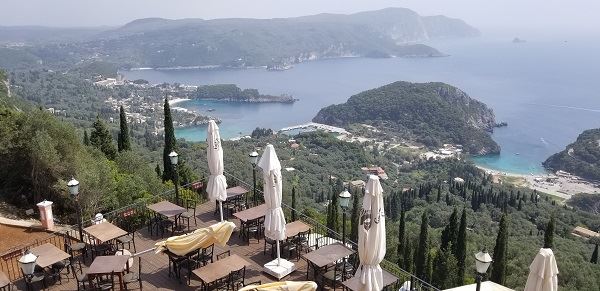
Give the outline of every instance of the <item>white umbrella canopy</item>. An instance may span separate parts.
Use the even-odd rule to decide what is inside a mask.
[[[264,186],[264,194],[265,202],[268,208],[265,217],[265,236],[277,241],[277,251],[278,259],[280,258],[279,241],[286,239],[285,230],[286,223],[284,214],[281,207],[282,197],[282,187],[281,166],[275,151],[273,145],[269,144],[266,147],[262,156],[257,165],[263,170]]]
[[[558,283],[557,276],[559,272],[557,266],[554,254],[552,250],[548,248],[541,248],[530,266],[530,273],[528,277],[524,291],[554,291],[558,290]]]
[[[355,275],[359,278],[359,290],[365,291],[383,290],[383,277],[382,270],[379,264],[384,259],[386,252],[385,215],[384,213],[383,192],[378,176],[370,175],[366,188],[365,194],[363,201],[358,232],[358,247],[360,263]]]
[[[220,137],[219,128],[214,120],[210,120],[208,125],[207,136],[207,158],[210,174],[207,186],[207,192],[211,201],[219,201],[220,211],[220,218],[223,222],[223,216],[222,201],[227,200],[227,185],[225,176],[223,174],[224,170],[223,155],[223,151]]]

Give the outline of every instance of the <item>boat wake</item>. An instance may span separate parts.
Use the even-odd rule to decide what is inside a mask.
[[[530,103],[530,105],[541,106],[551,107],[558,108],[568,109],[584,111],[600,113],[600,109],[587,108],[583,107],[568,106],[564,105],[544,104],[534,103]]]

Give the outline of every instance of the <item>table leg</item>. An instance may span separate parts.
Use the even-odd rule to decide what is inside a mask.
[[[120,290],[124,290],[123,277],[123,273],[119,273],[118,275],[119,279]]]

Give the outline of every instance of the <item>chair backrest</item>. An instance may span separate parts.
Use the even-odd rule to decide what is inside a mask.
[[[230,256],[230,250],[228,250],[226,251],[221,253],[217,255],[217,261],[219,260]]]
[[[212,258],[214,251],[214,244],[211,244],[211,245],[207,247],[202,249],[202,254],[206,256],[211,256]]]
[[[244,266],[244,267],[238,270],[231,271],[229,275],[229,282],[233,284],[234,283],[242,283],[242,286],[245,279],[245,274],[246,266]]]

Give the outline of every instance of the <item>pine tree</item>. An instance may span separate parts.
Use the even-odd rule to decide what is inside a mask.
[[[457,235],[457,210],[455,207],[449,219],[449,223],[446,226],[442,232],[441,245],[442,250],[446,251],[447,250],[449,245],[452,244],[452,245],[456,245]]]
[[[467,229],[466,213],[466,209],[463,208],[458,233],[455,254],[457,262],[457,280],[455,285],[458,286],[463,285],[464,281],[466,266],[466,262],[467,240],[466,236],[467,234],[466,227]]]
[[[121,106],[120,109],[120,131],[118,137],[118,150],[119,152],[123,151],[127,151],[131,149],[130,139],[127,121],[125,112],[123,106]]]
[[[598,261],[599,245],[597,244],[596,243],[595,248],[592,255],[590,262],[594,264],[598,264]]]
[[[90,142],[87,130],[84,130],[83,144],[86,146],[89,146],[90,144]]]
[[[554,217],[551,217],[551,218],[547,225],[544,235],[544,248],[552,248],[553,246],[553,241],[555,225],[555,221]]]
[[[422,216],[419,239],[419,244],[417,250],[415,261],[416,275],[419,278],[425,278],[425,271],[427,254],[428,246],[428,217],[425,211]]]
[[[169,102],[167,98],[165,98],[164,105],[164,136],[165,142],[163,152],[163,173],[162,177],[163,181],[174,181],[174,170],[171,164],[169,156],[170,153],[175,150],[176,146],[176,142],[172,119]]]
[[[155,169],[155,171],[158,177],[161,178],[162,176],[162,174],[161,169],[159,164],[157,162]]]
[[[404,247],[405,237],[405,213],[404,209],[402,209],[400,215],[399,228],[398,241],[398,245],[397,249],[398,259],[400,260],[401,255]]]
[[[351,218],[350,240],[354,242],[358,242],[358,238],[359,216],[360,208],[359,204],[360,198],[360,191],[356,190],[354,191],[353,200]]]
[[[505,281],[506,273],[507,246],[508,240],[508,226],[507,215],[505,212],[502,216],[500,221],[498,234],[496,239],[496,243],[494,249],[492,267],[492,272],[490,280],[496,283],[503,285]]]
[[[99,116],[97,116],[96,120],[93,124],[93,129],[90,135],[90,144],[95,147],[102,151],[109,160],[114,160],[116,156],[116,149],[113,143],[111,134],[105,124],[100,120]]]

